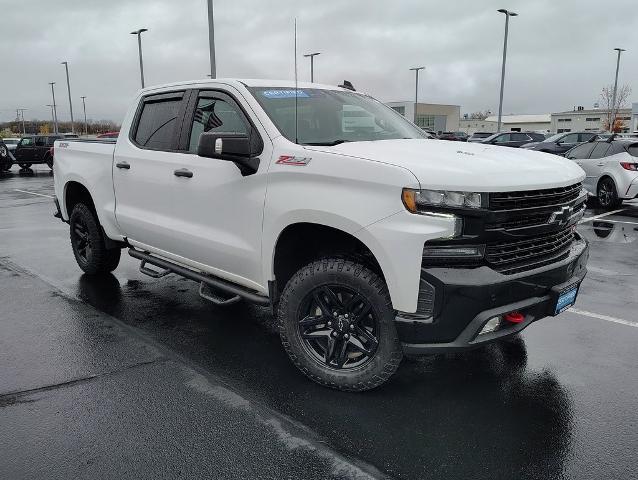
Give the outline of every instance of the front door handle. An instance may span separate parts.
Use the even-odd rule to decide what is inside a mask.
[[[598,164],[596,165],[600,167],[604,166],[604,163],[600,163]]]
[[[126,162],[118,162],[117,164],[116,162],[116,167],[120,169],[130,169],[130,164]]]
[[[174,171],[174,175],[178,177],[184,177],[189,178],[193,177],[193,172],[185,168],[181,168],[183,169],[178,169]]]

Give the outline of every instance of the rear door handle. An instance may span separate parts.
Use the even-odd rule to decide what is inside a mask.
[[[117,164],[116,162],[116,167],[120,169],[130,169],[130,164],[126,162],[118,162]]]
[[[183,169],[178,169],[174,171],[174,175],[178,177],[184,177],[189,178],[193,177],[193,172],[185,168],[181,168]]]
[[[596,165],[598,166],[602,166],[600,167],[604,166],[604,163],[600,163],[598,164]]]

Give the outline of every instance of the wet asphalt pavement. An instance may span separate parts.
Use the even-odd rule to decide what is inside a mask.
[[[398,478],[583,479],[638,479],[638,267],[638,202],[626,204],[620,212],[584,222],[579,229],[591,242],[590,270],[574,310],[533,324],[516,340],[465,353],[433,356],[405,361],[394,378],[380,389],[362,394],[339,393],[317,386],[298,373],[280,346],[270,311],[241,303],[223,310],[198,297],[197,284],[172,275],[156,280],[138,273],[138,263],[125,254],[115,274],[99,280],[83,275],[75,263],[68,240],[68,226],[52,217],[52,178],[45,166],[30,174],[19,174],[16,167],[0,181],[0,478],[77,478],[81,477],[192,478],[344,478],[369,475]],[[589,209],[586,218],[606,213]]]

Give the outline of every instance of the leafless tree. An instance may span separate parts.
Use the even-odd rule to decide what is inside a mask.
[[[616,100],[614,105],[614,98],[613,85],[610,85],[603,88],[600,96],[601,100],[601,106],[605,111],[606,116],[604,124],[605,130],[611,131],[622,130],[624,127],[624,123],[617,120],[618,110],[625,107],[632,91],[630,85],[626,84],[619,87],[617,91]]]
[[[476,120],[485,120],[489,115],[490,117],[491,113],[488,109],[484,111],[479,111],[469,114],[469,119]]]

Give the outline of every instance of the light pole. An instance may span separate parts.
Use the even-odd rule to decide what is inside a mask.
[[[304,54],[304,57],[308,58],[309,56],[310,60],[311,83],[315,82],[314,81],[314,57],[320,54],[322,52],[314,52],[316,53]]]
[[[498,119],[497,132],[501,132],[502,116],[502,110],[503,100],[504,86],[506,63],[507,48],[508,36],[509,18],[512,17],[518,16],[518,14],[512,11],[509,11],[505,9],[499,9],[498,12],[505,14],[506,18],[505,22],[505,26],[504,43],[502,65],[501,82],[500,93],[499,108]]]
[[[55,122],[54,118],[54,114],[53,105],[51,104],[47,104],[46,106],[51,108],[52,122],[52,126],[54,129]]]
[[[209,43],[210,65],[210,78],[212,79],[216,78],[216,68],[215,47],[214,30],[213,7],[213,0],[207,0],[208,6],[208,13],[209,35]]]
[[[88,126],[86,113],[86,109],[85,102],[86,96],[81,96],[82,101],[83,105],[84,119],[84,132],[85,136],[88,135]]]
[[[71,122],[71,133],[75,133],[74,130],[74,122],[73,113],[72,102],[69,76],[68,63],[69,62],[65,61],[60,63],[65,66],[66,75],[67,87],[69,103]]]
[[[143,61],[142,53],[141,36],[142,33],[148,31],[145,27],[129,33],[133,35],[137,35],[138,44],[139,60],[140,67],[141,85],[143,89],[145,86],[144,78]]]
[[[56,135],[60,132],[58,130],[57,109],[55,99],[54,86],[56,82],[49,82],[49,85],[51,85],[51,89],[53,102],[52,109],[53,107],[54,128],[54,132]]]
[[[415,71],[415,93],[414,110],[413,121],[416,125],[417,121],[417,116],[418,94],[418,87],[419,71],[425,69],[424,65],[419,67],[414,67],[409,69],[412,71]]]
[[[613,92],[612,109],[611,116],[611,120],[609,129],[612,134],[615,125],[617,113],[616,103],[617,95],[617,90],[619,70],[620,61],[621,53],[627,50],[620,48],[614,48],[614,50],[618,52],[617,55],[617,63],[615,75],[615,80]]]
[[[19,111],[20,115],[18,115],[18,120],[19,122],[21,118],[23,135],[26,135],[25,121],[24,118],[24,111],[27,109],[18,109],[16,110],[17,114]]]

